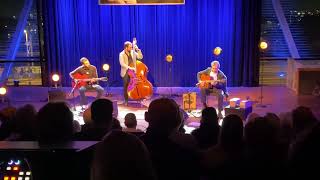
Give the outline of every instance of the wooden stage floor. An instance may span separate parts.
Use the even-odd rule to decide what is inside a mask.
[[[248,98],[253,101],[253,112],[263,115],[267,112],[273,112],[277,114],[290,111],[296,107],[303,105],[311,108],[316,116],[320,119],[320,98],[311,96],[298,96],[291,90],[286,87],[275,87],[265,86],[263,89],[263,104],[267,104],[267,108],[260,108],[255,106],[260,102],[260,87],[232,87],[228,88],[230,95],[229,99],[236,97],[243,99],[247,99]],[[191,131],[195,127],[199,125],[200,113],[202,106],[200,101],[199,90],[193,87],[159,87],[154,89],[154,95],[149,99],[144,101],[142,106],[139,102],[130,101],[128,106],[123,106],[122,88],[116,87],[105,88],[107,98],[117,102],[118,106],[118,118],[123,126],[123,119],[126,113],[131,112],[136,114],[138,122],[138,128],[144,130],[148,126],[144,119],[144,112],[146,111],[149,104],[153,99],[161,97],[172,97],[178,104],[182,105],[182,94],[189,92],[197,92],[197,109],[190,114],[186,124],[187,131]],[[18,107],[28,103],[33,104],[38,109],[47,102],[48,92],[51,88],[45,87],[10,87],[6,99],[8,99],[12,106]],[[68,97],[67,100],[71,107],[75,107],[75,109],[79,109],[79,96],[77,91],[74,96]],[[215,97],[211,96],[208,100],[209,106],[217,107],[217,102]],[[83,123],[80,110],[74,111],[75,119],[79,121],[82,125]],[[94,100],[95,93],[90,92],[88,95],[91,102]],[[71,88],[67,87],[59,88],[67,94],[68,94]],[[4,107],[8,105],[8,101],[0,104],[0,107]],[[227,105],[228,101],[223,104]]]

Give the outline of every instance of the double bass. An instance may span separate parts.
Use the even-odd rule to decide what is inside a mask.
[[[151,97],[153,93],[153,88],[152,84],[148,81],[147,76],[148,72],[148,68],[145,64],[138,60],[136,62],[136,71],[134,71],[130,69],[128,69],[128,74],[130,78],[130,81],[128,87],[127,94],[128,92],[128,97],[134,100],[139,100]],[[135,47],[136,41],[135,37],[134,39],[133,43],[133,47]]]

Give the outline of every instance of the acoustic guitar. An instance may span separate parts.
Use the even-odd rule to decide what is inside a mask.
[[[202,82],[199,82],[195,85],[199,88],[205,88],[216,87],[214,86],[218,83],[222,83],[225,81],[223,80],[212,80],[210,76],[206,74],[201,74],[200,77],[200,81]]]
[[[74,78],[72,82],[72,87],[77,88],[79,88],[83,86],[92,85],[96,83],[91,83],[92,80],[97,81],[107,81],[108,79],[107,77],[93,78],[89,78],[89,76],[85,74],[81,74],[77,73],[73,75]]]

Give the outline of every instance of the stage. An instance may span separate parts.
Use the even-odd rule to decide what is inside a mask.
[[[273,112],[277,114],[290,111],[297,106],[305,106],[310,107],[318,119],[320,116],[320,98],[309,96],[298,96],[291,90],[286,87],[277,87],[265,86],[263,89],[263,103],[268,107],[264,108],[255,107],[260,101],[260,87],[232,87],[228,88],[230,96],[229,99],[237,97],[243,100],[248,99],[253,101],[253,112],[263,115],[267,112]],[[200,101],[199,89],[195,87],[160,87],[154,88],[154,93],[151,98],[141,102],[135,101],[129,101],[129,106],[123,106],[122,88],[118,87],[105,88],[105,97],[108,98],[117,103],[118,115],[117,117],[120,121],[122,126],[124,126],[123,121],[124,117],[128,112],[132,112],[136,114],[138,122],[138,128],[144,130],[146,129],[148,125],[144,120],[144,113],[147,109],[148,106],[153,99],[161,97],[169,97],[174,99],[182,108],[182,94],[190,92],[196,92],[197,94],[196,102],[197,106],[196,110],[188,112],[189,117],[185,123],[185,126],[188,132],[198,126],[200,118],[202,105]],[[1,104],[1,108],[5,107],[9,105],[17,107],[27,104],[33,104],[38,109],[48,102],[48,91],[57,89],[46,87],[9,87],[8,92]],[[74,114],[74,118],[82,124],[83,124],[82,113],[79,104],[79,95],[76,91],[74,95],[68,96],[71,89],[70,87],[57,88],[63,91],[67,96],[66,102],[70,105],[70,107]],[[208,102],[209,106],[217,107],[217,101],[215,96],[209,96]],[[89,102],[94,100],[95,92],[88,92]],[[224,102],[224,106],[228,106],[228,102]]]

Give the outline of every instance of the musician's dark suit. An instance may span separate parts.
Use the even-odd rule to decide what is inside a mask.
[[[227,78],[224,73],[220,70],[218,70],[217,79],[219,82],[215,85],[208,88],[202,88],[200,89],[201,95],[201,101],[205,106],[207,103],[207,96],[208,94],[212,94],[216,96],[218,99],[218,110],[220,114],[223,109],[223,99],[224,95],[227,95],[226,82],[227,84]],[[210,76],[211,71],[211,67],[197,73],[197,78],[199,82],[200,80],[200,76],[203,74]]]

